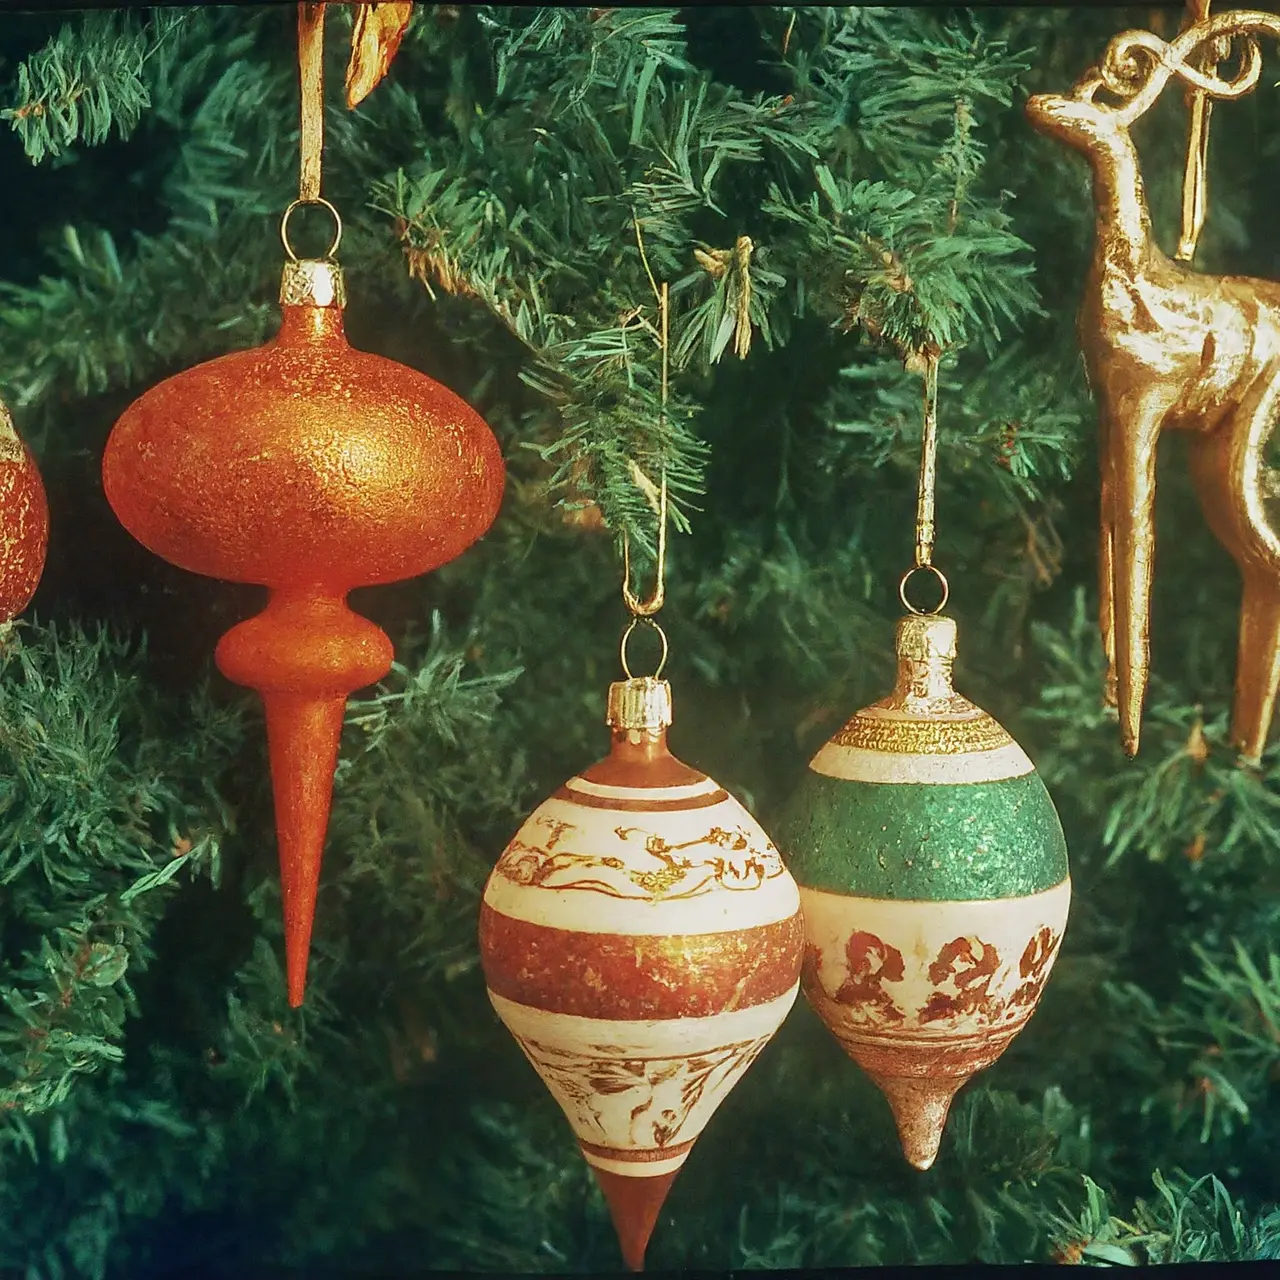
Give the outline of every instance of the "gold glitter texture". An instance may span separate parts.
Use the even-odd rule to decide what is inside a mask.
[[[834,745],[884,753],[907,754],[962,754],[995,750],[1012,744],[1011,736],[995,721],[986,715],[960,720],[923,720],[890,718],[858,713],[830,740]]]

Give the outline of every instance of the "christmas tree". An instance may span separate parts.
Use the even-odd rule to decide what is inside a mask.
[[[343,212],[351,342],[429,372],[475,404],[502,441],[509,475],[504,511],[485,541],[437,574],[352,597],[397,643],[393,676],[349,703],[304,1006],[288,1007],[270,789],[259,704],[212,669],[216,638],[262,605],[260,590],[184,574],[133,543],[102,497],[99,460],[113,421],[147,386],[198,361],[264,341],[278,322],[279,218],[297,182],[298,102],[294,6],[282,5],[0,16],[6,192],[0,291],[0,393],[41,462],[52,518],[48,567],[32,608],[4,642],[0,717],[0,1273],[37,1278],[256,1274],[268,1268],[604,1272],[620,1266],[606,1208],[566,1124],[486,1001],[476,939],[480,889],[507,840],[542,797],[603,752],[603,690],[617,674],[621,535],[652,565],[655,484],[667,476],[673,521],[665,618],[678,703],[672,746],[741,797],[766,828],[820,743],[890,683],[898,576],[910,561],[921,418],[919,352],[940,350],[939,547],[962,636],[957,684],[1023,741],[1058,803],[1071,853],[1075,899],[1061,957],[1031,1026],[957,1098],[936,1166],[920,1174],[903,1162],[888,1107],[802,1002],[713,1120],[673,1186],[649,1251],[652,1268],[768,1268],[982,1260],[1132,1263],[1279,1258],[1280,1073],[1280,753],[1243,768],[1227,741],[1240,581],[1199,517],[1176,441],[1162,451],[1152,684],[1138,758],[1123,755],[1096,631],[1096,425],[1073,328],[1094,222],[1086,166],[1023,120],[1028,92],[1067,89],[1121,28],[1176,23],[1176,13],[1109,9],[547,9],[418,5],[387,79],[352,113],[330,94],[324,192]],[[1274,277],[1274,175],[1280,101],[1266,72],[1256,93],[1215,113],[1201,268]],[[1160,240],[1174,242],[1187,113],[1172,90],[1138,131]],[[663,409],[653,281],[671,286],[670,392]],[[327,76],[341,82],[351,12],[333,6]]]

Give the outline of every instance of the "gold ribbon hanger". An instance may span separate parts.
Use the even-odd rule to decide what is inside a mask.
[[[320,199],[321,157],[323,142],[323,46],[325,3],[304,0],[298,6],[298,40],[302,99],[300,200],[307,204]],[[348,109],[353,109],[363,101],[386,75],[411,20],[413,7],[411,0],[400,1],[357,5],[353,21],[352,42],[345,83]]]
[[[335,235],[324,259],[332,260],[342,237],[342,223],[336,208],[321,195],[324,134],[324,30],[326,3],[306,0],[298,4],[298,53],[300,86],[299,197],[286,209],[281,226],[281,237],[290,261],[298,260],[288,236],[289,218],[302,205],[318,205],[327,209],[335,221]],[[359,4],[354,15],[351,52],[346,74],[347,108],[353,109],[383,80],[400,45],[412,15],[413,4],[407,0],[390,3]]]
[[[1207,157],[1212,100],[1202,87],[1189,86],[1185,95],[1190,116],[1187,154],[1182,190],[1181,233],[1175,257],[1179,261],[1190,262],[1194,257],[1207,212]],[[1183,30],[1208,19],[1212,0],[1187,0],[1187,13]],[[1216,67],[1216,60],[1206,56],[1202,69],[1212,72]]]
[[[299,203],[317,203],[321,197],[324,98],[323,47],[325,8],[324,3],[299,3],[298,20],[298,35],[301,105]]]

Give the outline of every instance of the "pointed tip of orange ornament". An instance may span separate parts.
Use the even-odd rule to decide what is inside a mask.
[[[303,1003],[323,854],[331,805],[332,787],[345,711],[345,698],[322,700],[269,694],[263,694],[275,808],[285,934],[286,968],[289,1004],[296,1009]]]
[[[626,1176],[592,1165],[592,1170],[608,1205],[625,1264],[631,1272],[644,1271],[646,1250],[659,1214],[679,1169],[652,1176]]]
[[[228,679],[258,690],[264,704],[276,822],[285,931],[288,1002],[295,1008],[302,1005],[322,860],[331,807],[333,785],[348,695],[382,678],[390,668],[393,654],[391,642],[376,625],[351,612],[340,597],[273,598],[264,612],[240,624],[223,636],[215,653],[218,667]]]
[[[288,1003],[291,1008],[298,1009],[304,1004],[309,956],[311,920],[304,921],[305,929],[298,927],[291,929],[286,919],[286,972]]]
[[[965,1081],[957,1078],[894,1077],[873,1075],[872,1079],[888,1101],[895,1120],[904,1156],[911,1165],[921,1171],[928,1171],[936,1160],[950,1107],[956,1093]]]

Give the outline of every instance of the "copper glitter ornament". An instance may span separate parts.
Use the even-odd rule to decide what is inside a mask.
[[[18,435],[8,409],[0,402],[0,625],[6,625],[27,606],[36,590],[45,564],[49,530],[48,506],[42,479],[33,457]]]
[[[776,849],[745,808],[710,778],[673,757],[666,744],[671,692],[665,681],[645,676],[612,684],[608,703],[613,747],[606,758],[567,782],[530,816],[500,858],[484,890],[480,929],[481,958],[490,1000],[563,1110],[608,1203],[627,1267],[641,1271],[648,1241],[671,1184],[709,1119],[779,1028],[797,997],[804,936],[798,890]]]
[[[106,496],[124,527],[148,549],[189,572],[270,588],[266,610],[229,631],[217,645],[216,664],[229,679],[259,691],[265,706],[284,901],[289,999],[297,1007],[302,1001],[322,853],[346,698],[389,672],[394,650],[385,633],[346,607],[350,589],[415,577],[450,561],[483,535],[498,513],[505,478],[499,446],[488,426],[460,397],[432,379],[392,360],[350,348],[343,333],[343,276],[333,261],[291,261],[286,265],[281,292],[282,322],[277,338],[260,347],[223,356],[160,383],[131,405],[113,428],[102,462]]]

